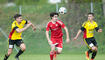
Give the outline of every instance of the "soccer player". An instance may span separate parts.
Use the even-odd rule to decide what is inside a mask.
[[[99,29],[98,25],[97,24],[94,20],[94,13],[88,13],[88,20],[85,22],[83,24],[81,28],[78,32],[76,36],[74,38],[75,41],[83,30],[84,35],[83,36],[83,37],[86,44],[89,49],[89,50],[85,52],[86,56],[86,59],[89,60],[89,54],[92,53],[92,55],[91,60],[95,60],[94,59],[97,53],[97,46],[98,48],[97,43],[94,37],[94,30],[96,30],[98,32],[102,32],[102,29]]]
[[[50,56],[50,60],[53,60],[53,57],[56,57],[56,54],[60,54],[62,52],[63,44],[63,39],[62,35],[63,37],[62,28],[65,30],[66,34],[66,42],[69,43],[70,42],[68,30],[64,23],[60,20],[58,18],[59,14],[54,12],[52,12],[51,14],[50,12],[51,21],[48,22],[46,29],[46,37],[50,46],[51,46]],[[51,30],[51,38],[50,40],[49,34],[49,30]],[[57,48],[56,52],[55,49],[55,48]]]
[[[18,14],[14,15],[15,22],[14,20],[11,27],[11,31],[9,35],[9,45],[8,52],[9,53],[5,54],[4,60],[7,60],[10,55],[11,54],[15,44],[19,47],[21,48],[18,53],[17,53],[15,57],[17,59],[15,60],[19,60],[19,56],[25,51],[26,47],[23,41],[22,40],[22,32],[26,30],[27,29],[32,26],[32,29],[35,31],[36,28],[35,27],[30,21],[27,21],[22,19],[22,15]],[[26,25],[24,28],[25,23]]]

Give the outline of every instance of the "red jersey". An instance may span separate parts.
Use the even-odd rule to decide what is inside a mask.
[[[57,19],[56,23],[54,23],[50,22],[52,21],[48,22],[46,29],[46,31],[52,30],[51,31],[51,38],[61,38],[63,36],[62,29],[63,27],[64,29],[65,25],[62,21],[58,20]]]

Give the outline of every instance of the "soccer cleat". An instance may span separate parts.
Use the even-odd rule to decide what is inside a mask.
[[[89,54],[87,50],[85,53],[86,55],[86,59],[89,60]]]
[[[19,60],[19,57],[15,57],[16,60]]]

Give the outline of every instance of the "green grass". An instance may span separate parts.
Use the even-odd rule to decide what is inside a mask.
[[[59,55],[58,55],[56,60],[86,60],[85,57],[85,55],[83,54],[61,54]],[[39,55],[33,54],[26,55],[28,54],[24,55],[23,54],[20,58],[20,60],[50,60],[49,55],[50,54],[37,54]],[[105,55],[101,55],[100,53],[100,55],[98,54],[95,59],[96,60],[105,60]],[[15,58],[14,59],[14,54],[12,54],[9,58],[8,60],[14,60]],[[1,60],[3,60],[3,55],[0,59]]]

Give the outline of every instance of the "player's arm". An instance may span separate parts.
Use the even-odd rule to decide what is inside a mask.
[[[99,29],[98,32],[102,32],[102,29]]]
[[[79,36],[81,34],[82,30],[81,29],[79,30],[78,31],[75,37],[74,38],[75,41]]]
[[[50,44],[51,46],[52,42],[49,37],[49,31],[46,31],[46,37],[47,39],[49,44]]]
[[[69,37],[69,33],[67,27],[65,25],[64,29],[66,33],[66,43],[69,43],[70,41]]]
[[[102,29],[99,29],[99,27],[97,27],[95,28],[97,32],[102,32]]]
[[[25,28],[19,29],[17,26],[16,30],[19,34],[20,33],[24,31],[29,28],[32,24],[30,23],[28,24],[24,27]]]
[[[83,27],[80,28],[82,29],[79,29],[75,37],[74,38],[75,41],[79,36],[81,33],[81,32],[85,30],[85,29],[84,25]]]
[[[76,40],[78,38],[82,31],[86,30],[86,22],[84,22],[82,26],[78,31],[76,35],[73,40]]]
[[[32,24],[29,20],[28,23],[29,25],[31,23],[32,28],[35,32],[36,28],[34,25],[35,24]]]
[[[99,28],[97,23],[95,23],[95,30],[98,32],[102,32],[102,29]]]
[[[49,36],[50,24],[48,23],[46,27],[46,37],[48,41],[49,45],[53,44],[52,43],[52,42]]]

